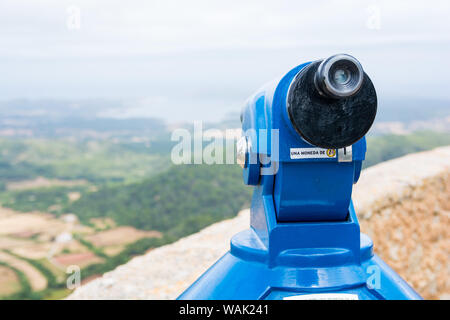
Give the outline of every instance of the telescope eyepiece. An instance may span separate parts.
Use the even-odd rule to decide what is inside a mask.
[[[337,149],[352,145],[366,134],[374,122],[377,110],[377,98],[375,89],[370,79],[363,69],[360,63],[352,56],[345,54],[337,54],[326,59],[312,62],[300,70],[290,84],[287,95],[286,106],[288,118],[296,132],[307,142],[316,146],[329,149]]]
[[[364,77],[364,72],[362,67],[358,60],[351,56],[346,54],[338,54],[330,57],[321,62],[316,72],[314,80],[315,85],[320,94],[326,97],[338,99],[349,97],[358,92],[362,85]]]

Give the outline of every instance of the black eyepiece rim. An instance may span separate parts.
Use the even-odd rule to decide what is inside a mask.
[[[300,70],[291,83],[288,90],[286,100],[286,110],[291,125],[304,141],[312,145],[323,148],[332,149],[337,149],[349,146],[361,139],[369,130],[374,122],[377,111],[377,98],[375,89],[368,75],[364,73],[363,83],[359,91],[350,97],[337,99],[321,94],[317,89],[315,85],[314,76],[322,60],[311,63]]]
[[[357,93],[361,87],[364,79],[364,71],[358,60],[352,56],[347,54],[337,54],[326,59],[321,62],[317,70],[314,80],[317,89],[319,93],[330,98],[340,99],[349,97]],[[350,81],[344,85],[336,83],[333,77],[334,72],[339,68],[350,71]]]

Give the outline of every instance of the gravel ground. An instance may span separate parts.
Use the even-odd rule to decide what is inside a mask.
[[[376,252],[390,264],[426,298],[450,298],[449,239],[450,147],[443,147],[431,151],[414,154],[382,163],[364,171],[354,191],[353,197],[361,223],[362,230],[367,233],[374,239]],[[75,290],[69,299],[174,299],[213,263],[228,250],[231,236],[249,226],[249,210],[244,210],[235,218],[214,224],[197,233],[171,244],[153,250],[145,255],[134,258],[129,262]]]

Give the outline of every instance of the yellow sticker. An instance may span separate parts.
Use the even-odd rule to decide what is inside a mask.
[[[336,150],[334,149],[327,149],[326,153],[328,157],[332,158],[335,157],[336,153]]]

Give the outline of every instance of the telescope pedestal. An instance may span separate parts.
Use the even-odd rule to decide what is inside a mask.
[[[234,300],[281,299],[359,299],[363,300],[394,299],[420,299],[419,295],[387,265],[377,256],[372,254],[372,241],[365,235],[361,233],[361,241],[360,254],[361,264],[346,264],[350,252],[338,248],[320,249],[308,249],[290,252],[280,257],[281,264],[271,268],[267,262],[267,250],[260,245],[253,231],[247,230],[236,235],[232,240],[231,250],[220,259],[177,299],[202,300],[210,299],[215,300],[230,299]],[[327,265],[330,261],[339,262],[339,265]]]
[[[351,207],[348,221],[324,223],[277,223],[272,229],[269,221],[268,247],[253,228],[241,232],[232,237],[230,250],[209,269],[177,299],[205,299],[247,299],[251,300],[262,299],[383,299],[421,299],[419,295],[385,263],[377,256],[373,254],[373,243],[368,236],[359,232],[359,228],[353,208]],[[311,241],[322,247],[308,247]],[[324,239],[318,241],[318,234]],[[356,233],[358,241],[353,238]],[[289,249],[285,244],[291,244]],[[356,243],[358,248],[352,246]],[[338,248],[335,244],[341,244]]]

